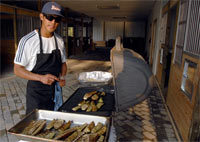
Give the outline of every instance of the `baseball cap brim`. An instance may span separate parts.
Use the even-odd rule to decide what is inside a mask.
[[[42,13],[50,15],[55,15],[59,16],[64,17],[62,14],[53,12],[42,12]]]

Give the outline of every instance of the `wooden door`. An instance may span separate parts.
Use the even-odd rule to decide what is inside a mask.
[[[158,19],[155,19],[152,24],[152,28],[151,37],[152,41],[151,39],[150,53],[150,58],[149,63],[151,67],[152,67],[154,55],[155,44],[156,34],[157,20]]]
[[[157,63],[157,70],[156,77],[161,88],[163,92],[165,99],[167,94],[168,85],[170,70],[171,62],[172,58],[172,51],[175,40],[174,40],[177,22],[178,15],[177,8],[176,6],[166,11],[168,12],[163,15],[163,16],[161,28],[163,28],[161,36],[161,42],[158,62]]]
[[[166,57],[168,50],[167,42],[166,38],[169,36],[167,31],[168,21],[169,15],[170,14],[167,13],[163,14],[161,21],[160,38],[160,42],[161,42],[158,56],[157,67],[156,78],[161,88],[162,90],[164,86],[164,78],[166,63]]]

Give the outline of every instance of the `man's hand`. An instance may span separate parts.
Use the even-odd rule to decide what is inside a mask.
[[[50,85],[55,81],[60,81],[57,77],[51,74],[47,74],[45,75],[41,75],[40,81],[44,84],[49,85]]]
[[[65,80],[61,80],[60,79],[59,84],[61,87],[65,86]]]
[[[34,73],[31,72],[25,69],[25,67],[17,64],[14,64],[14,72],[16,75],[25,79],[31,80],[38,81],[42,82],[43,84],[50,85],[55,81],[60,81],[57,77],[51,74],[42,75]]]

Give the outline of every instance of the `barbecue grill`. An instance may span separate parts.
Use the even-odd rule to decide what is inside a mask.
[[[111,51],[111,59],[113,79],[113,86],[109,84],[108,85],[91,87],[82,87],[77,89],[71,96],[59,109],[59,111],[74,113],[78,113],[95,115],[104,116],[110,116],[113,114],[112,112],[124,110],[137,104],[141,102],[148,97],[153,87],[153,76],[149,66],[140,55],[132,50],[123,48],[120,43],[120,39],[116,39],[116,45]],[[80,109],[76,111],[72,111],[72,108],[78,105],[83,99],[84,94],[90,92],[94,91],[103,90],[107,94],[104,98],[104,103],[103,107],[96,112],[87,112],[80,110]]]

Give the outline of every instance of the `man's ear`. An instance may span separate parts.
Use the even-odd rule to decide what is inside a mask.
[[[40,14],[39,17],[40,15],[40,20],[43,21],[44,17],[44,16],[41,12]]]

